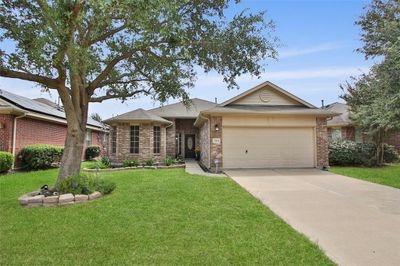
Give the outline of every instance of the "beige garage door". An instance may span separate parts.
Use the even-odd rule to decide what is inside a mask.
[[[314,167],[314,132],[313,128],[259,128],[223,127],[223,162],[224,168],[287,168]]]

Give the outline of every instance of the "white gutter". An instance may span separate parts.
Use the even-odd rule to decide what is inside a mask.
[[[17,116],[14,118],[13,129],[13,141],[12,152],[14,160],[13,159],[12,170],[16,169],[15,168],[16,154],[16,137],[17,123],[17,119],[19,119],[25,117],[27,113],[22,114],[24,115]]]

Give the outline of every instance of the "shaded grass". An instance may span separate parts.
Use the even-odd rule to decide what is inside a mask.
[[[0,264],[21,265],[31,264],[94,265],[103,264],[126,265],[136,264],[145,265],[225,265],[229,264],[264,265],[328,265],[332,263],[317,246],[291,228],[255,199],[228,178],[219,178],[187,175],[182,169],[125,171],[101,174],[106,179],[111,179],[117,183],[117,188],[112,194],[86,204],[57,208],[45,208],[27,209],[18,205],[17,198],[22,194],[36,189],[45,183],[51,184],[55,181],[57,169],[51,170],[0,176],[0,240],[2,244],[0,251]]]
[[[336,166],[330,168],[330,171],[337,174],[343,175],[360,179],[371,182],[393,187],[400,188],[400,164],[394,164],[381,167],[375,167],[371,168],[367,167],[340,167]]]

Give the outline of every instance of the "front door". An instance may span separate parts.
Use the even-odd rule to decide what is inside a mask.
[[[195,135],[191,134],[185,134],[185,158],[195,158]]]

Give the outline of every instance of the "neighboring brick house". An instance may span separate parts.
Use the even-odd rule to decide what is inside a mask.
[[[109,119],[104,121],[111,126],[109,155],[112,161],[120,162],[126,159],[143,161],[151,159],[159,162],[167,156],[187,158],[195,158],[195,148],[201,149],[200,163],[210,169],[215,167],[234,168],[323,167],[328,166],[328,139],[326,123],[327,118],[337,115],[337,113],[318,108],[293,95],[270,82],[265,82],[223,103],[219,104],[199,99],[192,99],[191,104],[188,108],[182,103],[176,103],[149,110],[138,109]]]
[[[42,98],[34,100],[8,92],[4,90],[0,90],[0,151],[6,151],[12,153],[17,157],[22,148],[31,144],[50,144],[64,147],[67,130],[65,115],[62,108],[48,100]],[[107,132],[107,126],[91,119],[88,120],[86,138],[84,145],[98,145],[102,147],[105,154],[108,145],[104,142],[108,141]]]
[[[364,143],[371,142],[371,138],[366,134],[363,131],[361,127],[356,126],[350,118],[350,111],[349,106],[343,103],[332,103],[334,104],[326,105],[325,109],[333,112],[340,113],[340,115],[327,120],[328,132],[328,136],[330,141],[335,140],[349,140],[354,141],[358,143]],[[385,141],[388,144],[395,146],[400,151],[400,132],[394,134]]]

